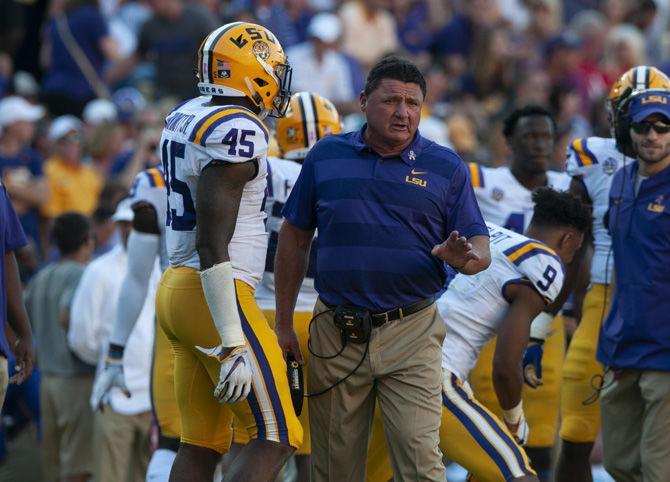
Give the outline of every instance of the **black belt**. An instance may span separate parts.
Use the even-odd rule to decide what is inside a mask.
[[[405,306],[394,308],[384,312],[372,313],[370,314],[371,320],[373,326],[381,326],[388,322],[396,320],[413,314],[433,304],[435,300],[432,298],[426,298]],[[324,302],[327,307],[333,309],[335,305],[329,305]]]

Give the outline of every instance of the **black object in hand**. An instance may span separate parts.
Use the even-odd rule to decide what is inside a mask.
[[[297,416],[301,414],[303,404],[304,390],[302,366],[296,361],[292,353],[288,352],[286,357],[287,363],[287,373],[293,406]]]

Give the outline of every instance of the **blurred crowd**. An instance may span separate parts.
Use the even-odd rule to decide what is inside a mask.
[[[386,54],[397,53],[412,60],[423,70],[429,86],[420,127],[422,135],[454,148],[465,160],[492,166],[506,165],[510,155],[502,133],[502,120],[514,109],[533,102],[549,108],[559,125],[553,168],[562,171],[567,145],[573,138],[592,135],[609,136],[605,100],[610,84],[632,66],[648,64],[670,73],[669,0],[2,0],[0,10],[0,174],[31,244],[18,253],[23,282],[28,282],[46,264],[62,255],[49,233],[54,219],[66,212],[79,212],[90,219],[93,259],[109,251],[122,241],[114,214],[138,171],[158,164],[157,148],[165,114],[182,101],[197,95],[194,70],[198,46],[208,32],[220,25],[238,19],[263,24],[278,36],[293,67],[293,91],[309,90],[332,100],[345,118],[345,130],[357,129],[363,121],[357,99],[369,67]],[[30,385],[22,386],[23,396],[10,393],[2,422],[5,443],[38,418]],[[0,443],[0,467],[6,451]]]

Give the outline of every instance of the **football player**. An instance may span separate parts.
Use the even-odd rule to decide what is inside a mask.
[[[571,179],[565,173],[549,170],[549,163],[554,144],[555,122],[551,114],[540,106],[526,106],[511,113],[504,122],[503,132],[512,153],[510,166],[492,168],[469,162],[471,178],[480,208],[487,221],[522,234],[530,222],[533,212],[532,191],[538,187],[546,186],[561,190],[567,190]]]
[[[532,191],[536,188],[546,186],[559,190],[569,190],[570,178],[567,174],[549,170],[549,162],[554,146],[555,122],[549,111],[537,106],[526,106],[511,113],[505,121],[503,131],[512,152],[511,166],[507,167],[489,168],[470,163],[471,178],[483,217],[487,222],[491,222],[521,234],[527,226],[533,214]],[[528,350],[539,356],[543,347],[542,371],[536,375],[529,373],[528,377],[532,384],[543,384],[534,388],[527,387],[523,392],[525,414],[531,431],[526,450],[542,480],[549,478],[551,463],[551,451],[558,428],[558,418],[560,391],[560,377],[565,347],[565,338],[562,320],[553,316],[562,303],[555,303],[551,308],[552,312],[542,311],[532,337],[541,343],[546,335],[544,346]],[[492,368],[495,345],[494,340],[484,347],[475,366],[471,372],[470,381],[475,397],[490,410],[502,417],[502,412],[495,393],[492,377]]]
[[[275,335],[254,300],[254,288],[262,276],[267,246],[263,206],[266,189],[268,130],[261,119],[267,116],[283,117],[290,101],[291,69],[278,39],[263,26],[237,21],[210,32],[199,48],[197,63],[198,89],[202,96],[186,101],[168,114],[160,143],[161,155],[168,192],[166,239],[170,265],[162,277],[157,294],[157,317],[175,352],[175,391],[181,419],[181,442],[169,479],[176,481],[211,481],[217,460],[230,447],[232,413],[252,437],[226,473],[226,480],[273,480],[289,456],[302,444],[302,430],[291,401],[284,360]]]
[[[556,300],[564,281],[564,263],[570,263],[581,244],[590,223],[589,209],[577,198],[569,193],[540,187],[533,195],[535,210],[525,235],[488,223],[492,250],[491,268],[474,276],[456,276],[445,293],[437,302],[447,327],[447,334],[443,347],[443,367],[445,371],[440,447],[448,457],[469,470],[477,481],[537,480],[521,445],[525,443],[529,434],[521,399],[524,378],[520,367],[523,354],[528,342],[531,323],[546,306]],[[502,409],[505,428],[494,415],[475,399],[466,381],[481,349],[497,334],[498,339],[493,360],[493,380],[497,401]]]
[[[448,329],[443,348],[443,364],[444,372],[442,417],[440,431],[440,448],[446,457],[471,471],[468,480],[480,482],[538,481],[522,446],[530,435],[521,400],[523,381],[521,360],[538,314],[556,299],[564,283],[564,263],[569,263],[577,252],[590,222],[589,208],[572,194],[540,187],[530,201],[535,203],[535,211],[524,235],[487,222],[490,234],[492,263],[489,269],[474,276],[456,276],[437,303]],[[498,336],[492,370],[497,404],[503,408],[501,417],[496,416],[473,395],[467,380],[482,350],[496,335]],[[388,461],[377,458],[370,460],[369,474],[376,474],[370,481],[388,480],[392,474]]]
[[[570,189],[592,207],[593,217],[592,233],[594,252],[590,267],[590,287],[577,314],[581,312],[581,320],[568,348],[564,366],[561,393],[561,425],[560,429],[561,447],[555,478],[559,482],[592,482],[591,468],[589,460],[591,451],[600,429],[600,408],[597,399],[597,388],[603,372],[602,366],[597,362],[595,354],[601,322],[608,310],[612,297],[611,281],[614,267],[611,252],[611,240],[604,223],[604,217],[608,209],[610,185],[613,175],[626,161],[625,155],[618,149],[614,138],[590,137],[576,140],[570,145],[567,161],[567,172],[572,178]],[[619,108],[632,92],[645,89],[670,89],[670,79],[654,67],[637,66],[624,73],[612,87],[609,93],[607,106],[613,137]]]
[[[307,92],[300,92],[292,95],[286,115],[277,120],[275,128],[281,158],[268,157],[268,197],[266,202],[267,224],[269,239],[265,269],[261,282],[255,292],[256,301],[270,323],[274,327],[275,307],[274,263],[279,229],[283,220],[281,211],[300,172],[302,163],[308,152],[318,140],[328,135],[341,133],[341,120],[335,107],[329,100],[319,95]],[[300,343],[300,353],[293,354],[297,361],[303,364],[304,371],[309,357],[309,351],[307,345],[309,324],[312,318],[312,312],[318,295],[314,288],[314,275],[317,245],[313,243],[307,272],[297,297],[294,324]],[[299,417],[304,433],[302,446],[296,452],[299,481],[309,481],[309,462],[310,446],[307,399],[306,398]],[[244,431],[238,430],[236,425],[234,442],[246,443],[247,435]]]
[[[165,241],[165,230],[167,195],[162,170],[153,168],[138,173],[128,195],[134,211],[133,228],[129,237],[127,250],[128,268],[121,287],[117,312],[111,335],[108,355],[104,371],[97,377],[92,392],[91,403],[93,407],[101,407],[114,387],[131,396],[126,385],[123,370],[123,356],[125,346],[138,318],[148,293],[150,278],[157,255],[160,260],[161,269],[166,270],[168,263]],[[174,389],[174,358],[172,348],[163,330],[156,326],[151,381],[152,407],[158,428],[158,448],[152,455],[146,474],[146,481],[167,482],[172,464],[177,452],[181,427]]]

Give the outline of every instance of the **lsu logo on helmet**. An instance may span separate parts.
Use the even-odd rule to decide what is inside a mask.
[[[199,92],[204,95],[242,97],[247,97],[259,108],[261,117],[269,116],[280,117],[285,114],[290,98],[290,88],[292,71],[282,47],[279,42],[269,30],[259,25],[245,22],[236,22],[224,25],[213,31],[203,40],[198,51],[197,69],[198,87]]]
[[[285,159],[296,160],[304,159],[309,151],[319,139],[328,135],[340,133],[342,129],[340,116],[332,103],[327,99],[317,94],[306,92],[299,92],[292,96],[285,116],[277,120],[276,127],[276,133],[279,147]]]

